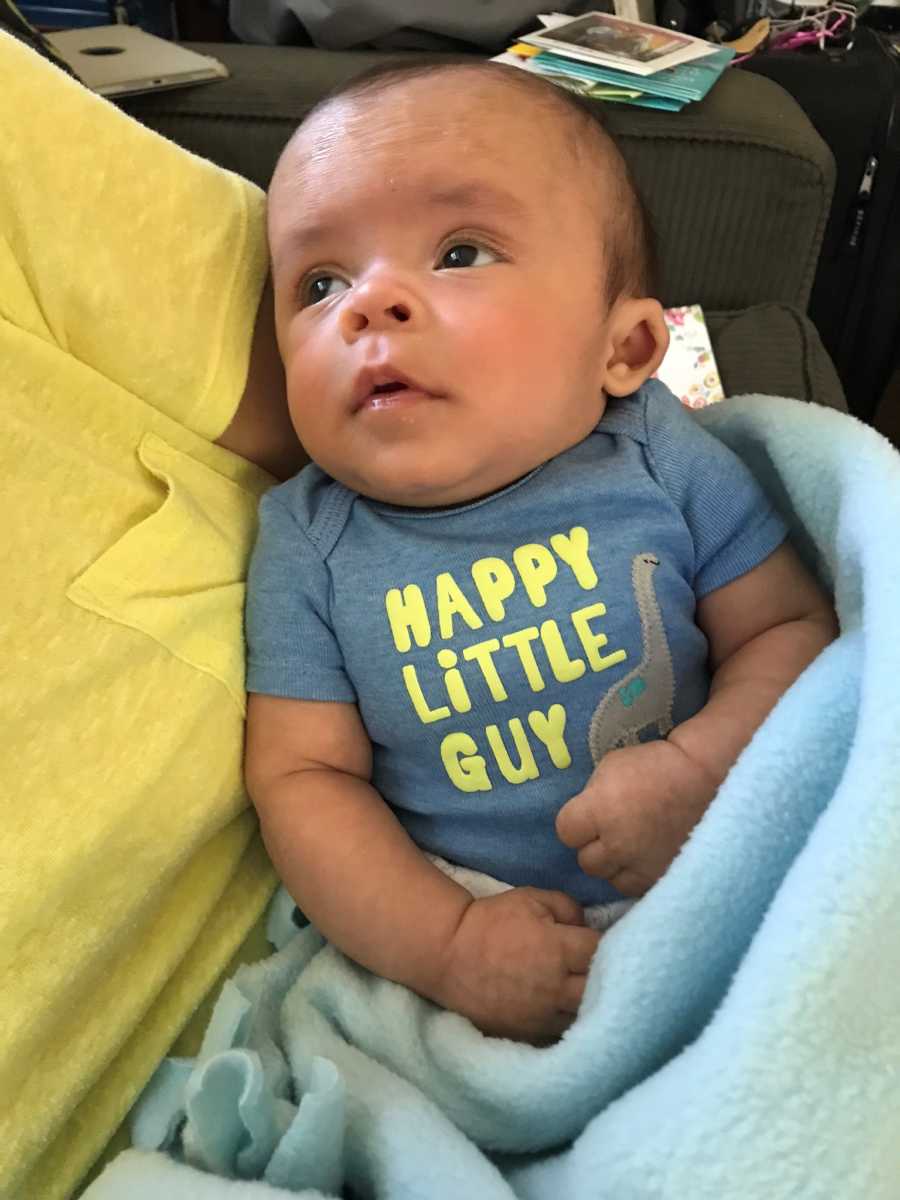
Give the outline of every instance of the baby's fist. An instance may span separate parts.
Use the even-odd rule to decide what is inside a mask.
[[[473,901],[467,908],[446,953],[442,975],[430,996],[438,1003],[469,1018],[479,1028],[488,1035],[540,1042],[556,1039],[572,1023],[581,1001],[590,964],[600,936],[584,926],[583,910],[573,899],[561,893],[534,888],[514,888],[497,895]]]
[[[556,829],[562,843],[577,851],[579,865],[586,874],[603,878],[627,896],[641,896],[663,875],[716,793],[716,784],[706,771],[672,742],[656,741],[609,751],[598,764],[582,792],[566,803],[557,816]]]

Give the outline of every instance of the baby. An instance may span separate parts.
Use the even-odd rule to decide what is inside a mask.
[[[836,633],[832,608],[784,541],[785,530],[745,467],[652,378],[668,344],[661,306],[652,296],[652,258],[646,222],[623,159],[601,124],[567,93],[513,68],[475,62],[391,70],[355,81],[311,112],[286,148],[271,184],[269,222],[277,330],[292,422],[314,464],[265,496],[249,584],[247,781],[273,861],[299,906],[327,938],[359,963],[467,1017],[488,1034],[541,1041],[561,1034],[577,1012],[598,934],[584,924],[583,907],[644,893],[668,868],[737,757],[781,694]],[[486,873],[512,887],[475,900],[431,856]]]

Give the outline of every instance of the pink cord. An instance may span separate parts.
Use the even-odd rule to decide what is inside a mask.
[[[847,22],[847,15],[842,12],[832,26],[827,25],[816,31],[810,30],[793,32],[786,34],[777,35],[769,42],[769,49],[776,50],[793,50],[805,45],[816,43],[823,47],[825,41],[834,38],[838,32]]]

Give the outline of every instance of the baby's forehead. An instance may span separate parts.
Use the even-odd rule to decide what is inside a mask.
[[[298,129],[286,151],[284,165],[301,174],[353,152],[406,155],[425,145],[444,145],[448,158],[513,150],[537,172],[542,164],[552,159],[555,170],[577,169],[586,120],[555,98],[516,83],[463,67],[431,76],[390,81],[364,91],[340,95],[320,106]]]

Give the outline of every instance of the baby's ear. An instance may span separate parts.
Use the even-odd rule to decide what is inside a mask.
[[[625,396],[635,391],[657,370],[668,348],[669,336],[661,304],[656,300],[644,298],[619,300],[614,306],[609,316],[607,332],[610,348],[610,353],[605,366],[603,386],[606,393],[615,396]]]

